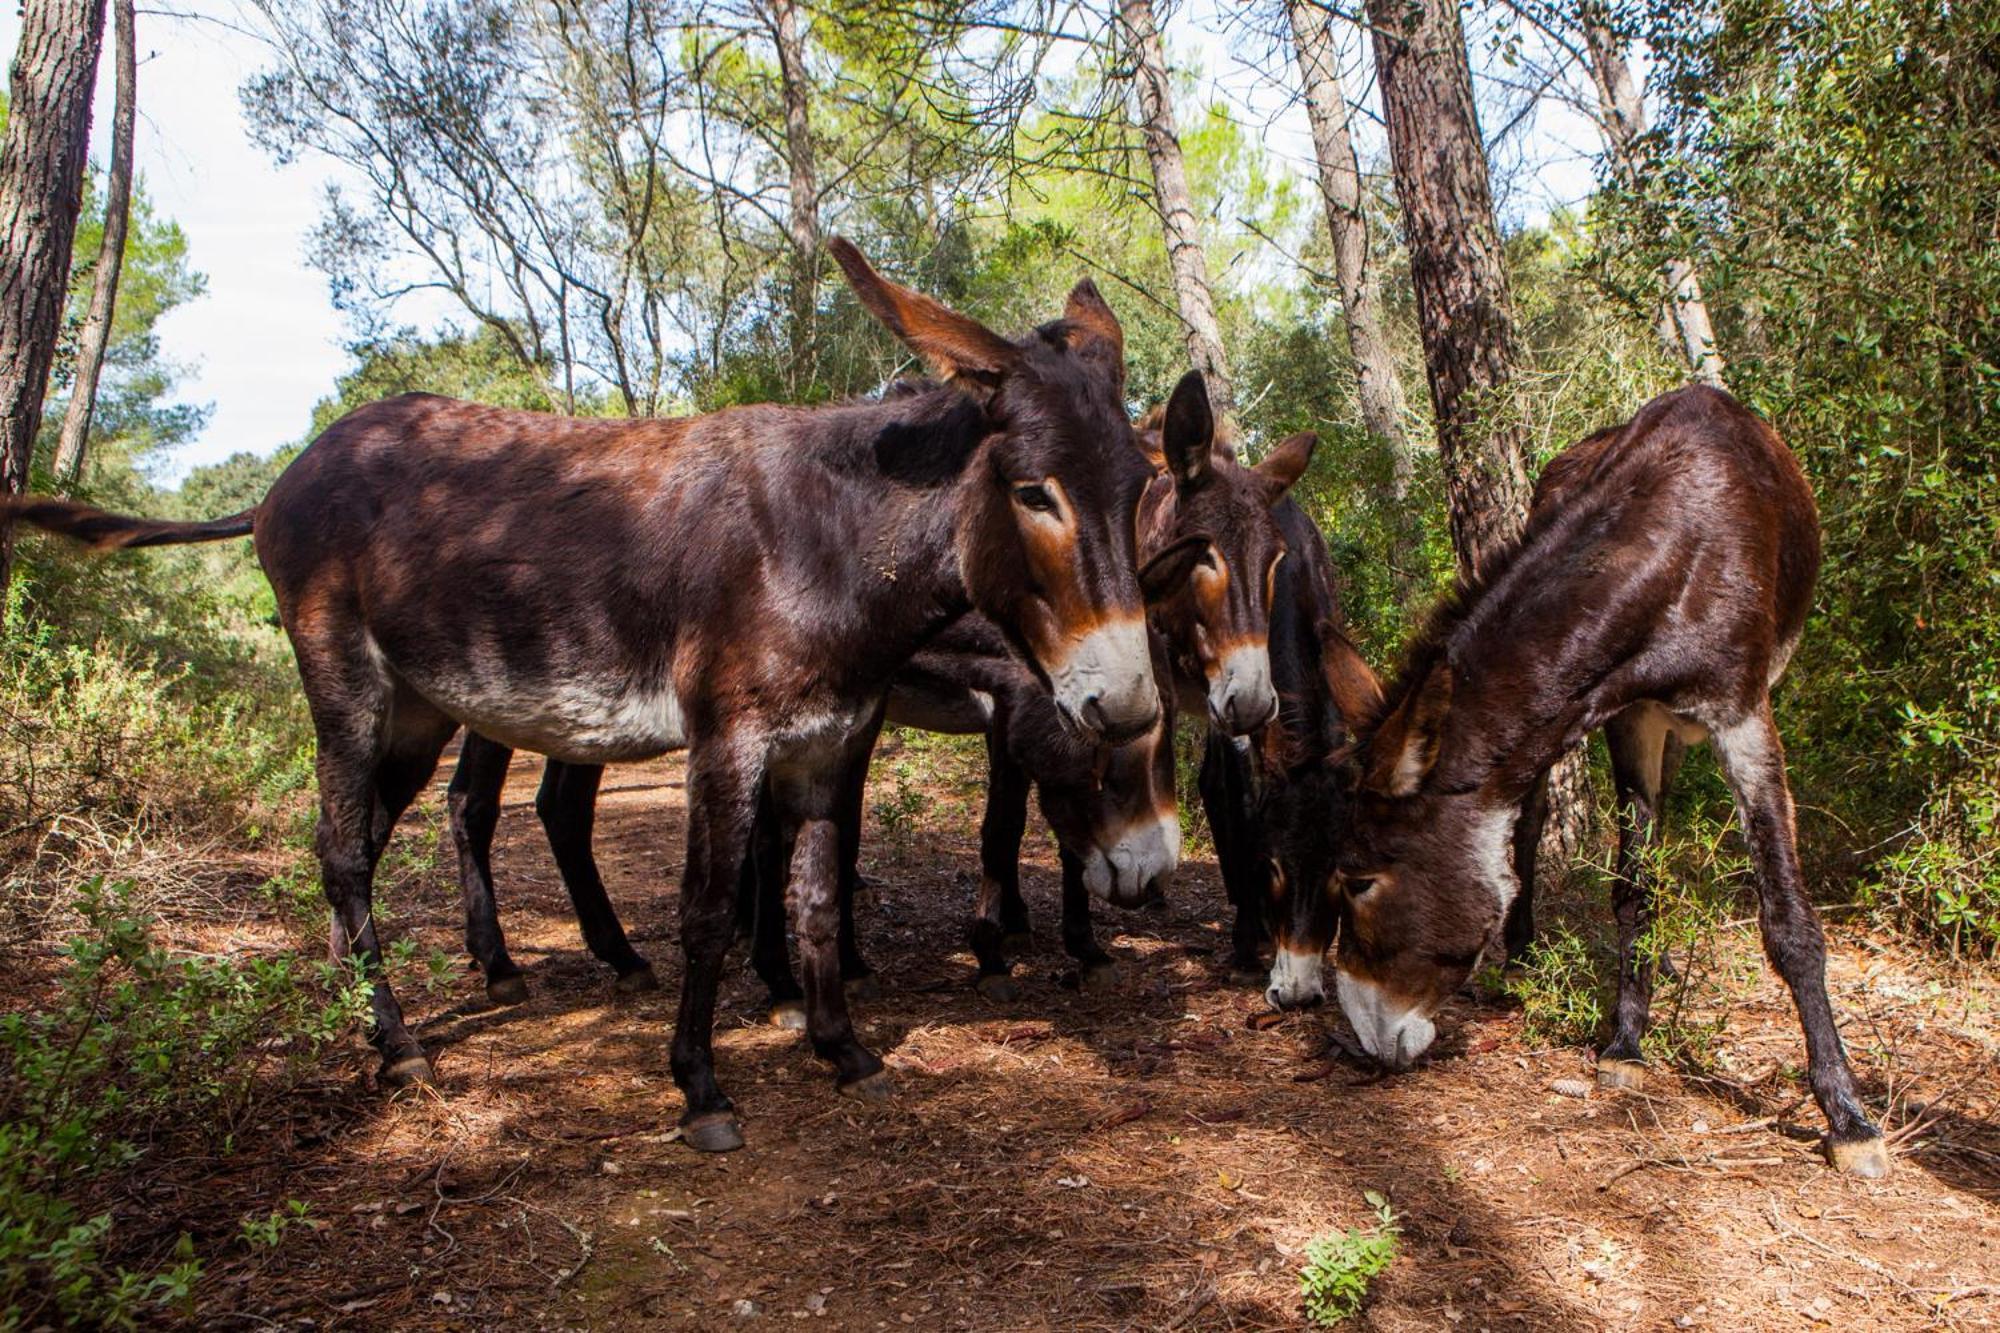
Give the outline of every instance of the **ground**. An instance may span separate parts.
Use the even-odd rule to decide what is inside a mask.
[[[1435,1056],[1412,1073],[1381,1080],[1336,1055],[1337,1012],[1266,1020],[1258,994],[1228,983],[1224,905],[1212,860],[1196,845],[1166,909],[1098,917],[1124,975],[1115,988],[1082,993],[1057,946],[1054,848],[1032,832],[1025,881],[1038,935],[1018,1001],[1002,1006],[975,996],[964,930],[976,865],[977,798],[963,754],[890,754],[876,768],[860,931],[884,992],[854,1007],[861,1033],[892,1069],[898,1095],[883,1109],[841,1099],[800,1035],[767,1025],[756,981],[733,958],[717,1026],[718,1073],[744,1115],[745,1149],[703,1157],[674,1141],[679,1104],[665,1060],[680,972],[673,926],[684,812],[677,760],[608,773],[597,840],[614,900],[666,988],[624,1000],[581,944],[531,808],[535,766],[517,763],[494,860],[505,928],[533,991],[526,1005],[492,1009],[472,970],[403,994],[442,1076],[436,1092],[378,1093],[360,1046],[245,1134],[239,1153],[149,1204],[165,1224],[220,1235],[295,1198],[308,1212],[276,1245],[212,1262],[200,1293],[203,1323],[258,1328],[751,1328],[803,1321],[852,1328],[1292,1328],[1304,1324],[1297,1277],[1311,1237],[1372,1221],[1366,1191],[1388,1196],[1402,1230],[1397,1260],[1376,1282],[1360,1326],[1383,1329],[1974,1327],[2000,1325],[2000,1032],[1990,979],[1928,971],[1915,955],[1836,928],[1829,980],[1870,1099],[1903,1131],[1887,1182],[1854,1182],[1824,1167],[1813,1139],[1820,1122],[1796,1075],[1804,1050],[1788,998],[1767,970],[1746,967],[1708,1076],[1658,1071],[1645,1095],[1583,1093],[1592,1065],[1584,1047],[1537,1048],[1509,1004],[1464,998],[1447,1011]],[[462,955],[450,863],[433,826],[412,829],[389,929],[455,960]]]

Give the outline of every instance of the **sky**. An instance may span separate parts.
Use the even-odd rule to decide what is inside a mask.
[[[138,119],[135,152],[138,173],[159,214],[177,221],[187,235],[191,267],[207,276],[207,294],[168,315],[158,330],[165,355],[189,368],[178,396],[212,408],[204,429],[161,467],[164,481],[242,450],[262,455],[303,437],[312,408],[351,361],[343,349],[348,330],[332,304],[324,276],[306,263],[308,240],[334,167],[312,158],[281,167],[250,141],[238,98],[239,86],[273,61],[245,10],[231,0],[181,0],[171,15],[141,7],[139,17]],[[1289,90],[1242,63],[1243,38],[1222,31],[1230,0],[1193,0],[1167,30],[1174,59],[1193,58],[1203,65],[1205,95],[1226,98],[1243,118],[1259,124],[1270,149],[1301,174],[1310,171],[1310,141]],[[1518,218],[1536,220],[1554,206],[1581,198],[1589,186],[1588,123],[1550,111],[1535,132],[1541,148],[1528,188],[1503,203]],[[108,59],[98,86],[92,156],[105,161],[113,91]],[[12,5],[0,10],[0,50],[14,51],[21,23]],[[399,311],[403,322],[435,328],[444,311],[434,308]],[[1379,149],[1379,135],[1365,118],[1357,125],[1364,157]],[[1350,97],[1364,76],[1350,69]]]

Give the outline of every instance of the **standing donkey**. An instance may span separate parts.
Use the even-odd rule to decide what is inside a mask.
[[[1345,778],[1330,774],[1323,796],[1328,835],[1287,844],[1279,853],[1296,891],[1330,894],[1340,917],[1337,988],[1342,1006],[1367,1051],[1390,1067],[1407,1067],[1434,1039],[1433,1013],[1507,933],[1525,939],[1526,905],[1506,930],[1518,897],[1516,852],[1532,855],[1535,810],[1527,807],[1551,764],[1595,727],[1606,726],[1623,815],[1615,897],[1621,960],[1616,1032],[1598,1059],[1601,1085],[1638,1085],[1652,974],[1638,948],[1651,909],[1641,850],[1653,839],[1677,745],[1707,739],[1730,785],[1755,871],[1765,952],[1791,991],[1806,1035],[1809,1084],[1829,1126],[1828,1156],[1840,1171],[1882,1177],[1891,1163],[1881,1134],[1861,1107],[1825,986],[1823,935],[1798,866],[1793,808],[1769,695],[1804,629],[1821,550],[1815,504],[1800,465],[1772,430],[1726,393],[1697,385],[1658,397],[1621,428],[1592,437],[1560,462],[1521,539],[1435,615],[1382,704],[1364,719]]]
[[[842,1091],[876,1100],[891,1093],[881,1061],[854,1037],[835,958],[838,791],[897,668],[945,624],[976,608],[1008,635],[1076,726],[1115,741],[1145,732],[1159,715],[1135,559],[1137,502],[1150,477],[1124,411],[1122,337],[1115,317],[1087,279],[1070,294],[1065,317],[1011,341],[926,296],[881,278],[848,242],[828,243],[867,310],[929,363],[945,384],[906,399],[808,409],[755,406],[673,421],[581,421],[410,394],[356,410],[319,435],[252,511],[208,523],[156,523],[53,500],[12,501],[4,514],[107,547],[253,536],[299,665],[317,736],[321,809],[317,845],[337,943],[374,973],[371,1035],[391,1084],[430,1079],[433,1071],[384,980],[370,902],[373,872],[393,827],[460,724],[503,743],[590,765],[687,746],[689,828],[680,912],[685,974],[671,1052],[685,1141],[700,1151],[732,1150],[744,1140],[712,1066],[712,1017],[759,793],[768,793],[796,891],[814,1049],[834,1064]]]

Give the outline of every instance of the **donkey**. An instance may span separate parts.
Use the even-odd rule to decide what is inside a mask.
[[[1765,423],[1722,391],[1697,385],[1657,397],[1621,428],[1593,437],[1560,466],[1520,539],[1438,610],[1380,705],[1355,723],[1359,740],[1341,774],[1329,773],[1322,825],[1335,834],[1284,846],[1280,856],[1297,891],[1330,894],[1339,918],[1337,991],[1364,1049],[1391,1068],[1407,1067],[1434,1040],[1433,1013],[1502,939],[1520,887],[1513,857],[1532,853],[1523,806],[1556,759],[1593,729],[1606,726],[1624,815],[1615,899],[1621,959],[1616,1035],[1598,1056],[1601,1086],[1637,1086],[1652,977],[1637,945],[1651,911],[1639,850],[1655,837],[1674,745],[1708,740],[1730,785],[1756,875],[1765,952],[1790,989],[1806,1036],[1809,1084],[1829,1126],[1828,1158],[1841,1171],[1878,1178],[1890,1169],[1884,1138],[1861,1107],[1825,986],[1823,930],[1806,896],[1796,850],[1794,813],[1769,695],[1803,631],[1821,551],[1815,503],[1799,463]]]
[[[1124,410],[1122,336],[1115,316],[1087,279],[1071,292],[1064,316],[1015,341],[875,272],[849,242],[828,243],[864,306],[946,381],[935,391],[894,400],[813,408],[747,407],[673,421],[580,421],[409,394],[353,411],[315,439],[253,510],[214,523],[155,523],[56,501],[13,502],[3,513],[104,546],[207,540],[253,532],[301,672],[318,739],[319,855],[337,943],[374,973],[371,1036],[391,1085],[434,1077],[385,980],[370,905],[373,871],[391,830],[460,724],[506,744],[589,765],[687,747],[689,823],[681,908],[684,979],[669,1063],[684,1099],[683,1138],[703,1152],[743,1145],[733,1105],[715,1078],[711,1029],[735,895],[761,792],[773,807],[797,899],[813,1044],[848,1094],[879,1101],[892,1092],[880,1059],[855,1039],[835,961],[838,779],[855,761],[895,670],[947,623],[976,608],[1007,636],[1076,727],[1115,741],[1145,733],[1159,717],[1135,556],[1137,503],[1150,478]]]

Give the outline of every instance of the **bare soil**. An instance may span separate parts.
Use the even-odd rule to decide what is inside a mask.
[[[857,1024],[894,1073],[898,1096],[880,1110],[842,1099],[800,1035],[768,1026],[757,981],[733,959],[716,1038],[720,1076],[745,1117],[746,1149],[703,1157],[674,1141],[679,1102],[666,1067],[680,963],[673,928],[684,822],[680,763],[667,760],[608,773],[596,838],[608,885],[665,989],[625,1000],[583,947],[531,808],[536,766],[517,763],[494,861],[504,923],[533,991],[528,1004],[494,1010],[472,969],[402,994],[438,1064],[442,1087],[388,1098],[368,1085],[373,1062],[358,1043],[318,1087],[283,1101],[226,1162],[187,1163],[184,1182],[154,1205],[162,1227],[232,1235],[241,1217],[303,1199],[311,1212],[275,1247],[212,1263],[199,1295],[204,1324],[266,1328],[748,1328],[804,1322],[844,1328],[1293,1328],[1304,1324],[1297,1275],[1310,1237],[1371,1221],[1364,1190],[1392,1199],[1403,1238],[1360,1323],[1374,1329],[1967,1328],[2000,1325],[2000,1035],[1992,976],[1950,974],[1863,933],[1834,931],[1829,980],[1872,1105],[1899,1129],[1897,1171],[1881,1184],[1845,1180],[1821,1164],[1793,1008],[1768,969],[1747,970],[1708,1075],[1658,1070],[1644,1094],[1564,1095],[1552,1083],[1591,1080],[1589,1050],[1533,1048],[1507,1004],[1462,998],[1446,1016],[1436,1055],[1415,1072],[1384,1080],[1343,1061],[1328,1040],[1345,1026],[1329,1009],[1256,1027],[1261,998],[1227,982],[1225,906],[1212,859],[1192,854],[1166,910],[1098,915],[1124,976],[1113,989],[1081,993],[1056,941],[1058,871],[1046,834],[1032,833],[1024,875],[1038,946],[1018,967],[1023,997],[1003,1007],[974,995],[965,932],[977,862],[977,791],[964,758],[945,751],[877,763],[860,930],[884,993],[855,1007]],[[385,891],[395,933],[461,957],[452,861],[433,825],[403,832],[405,873]]]

